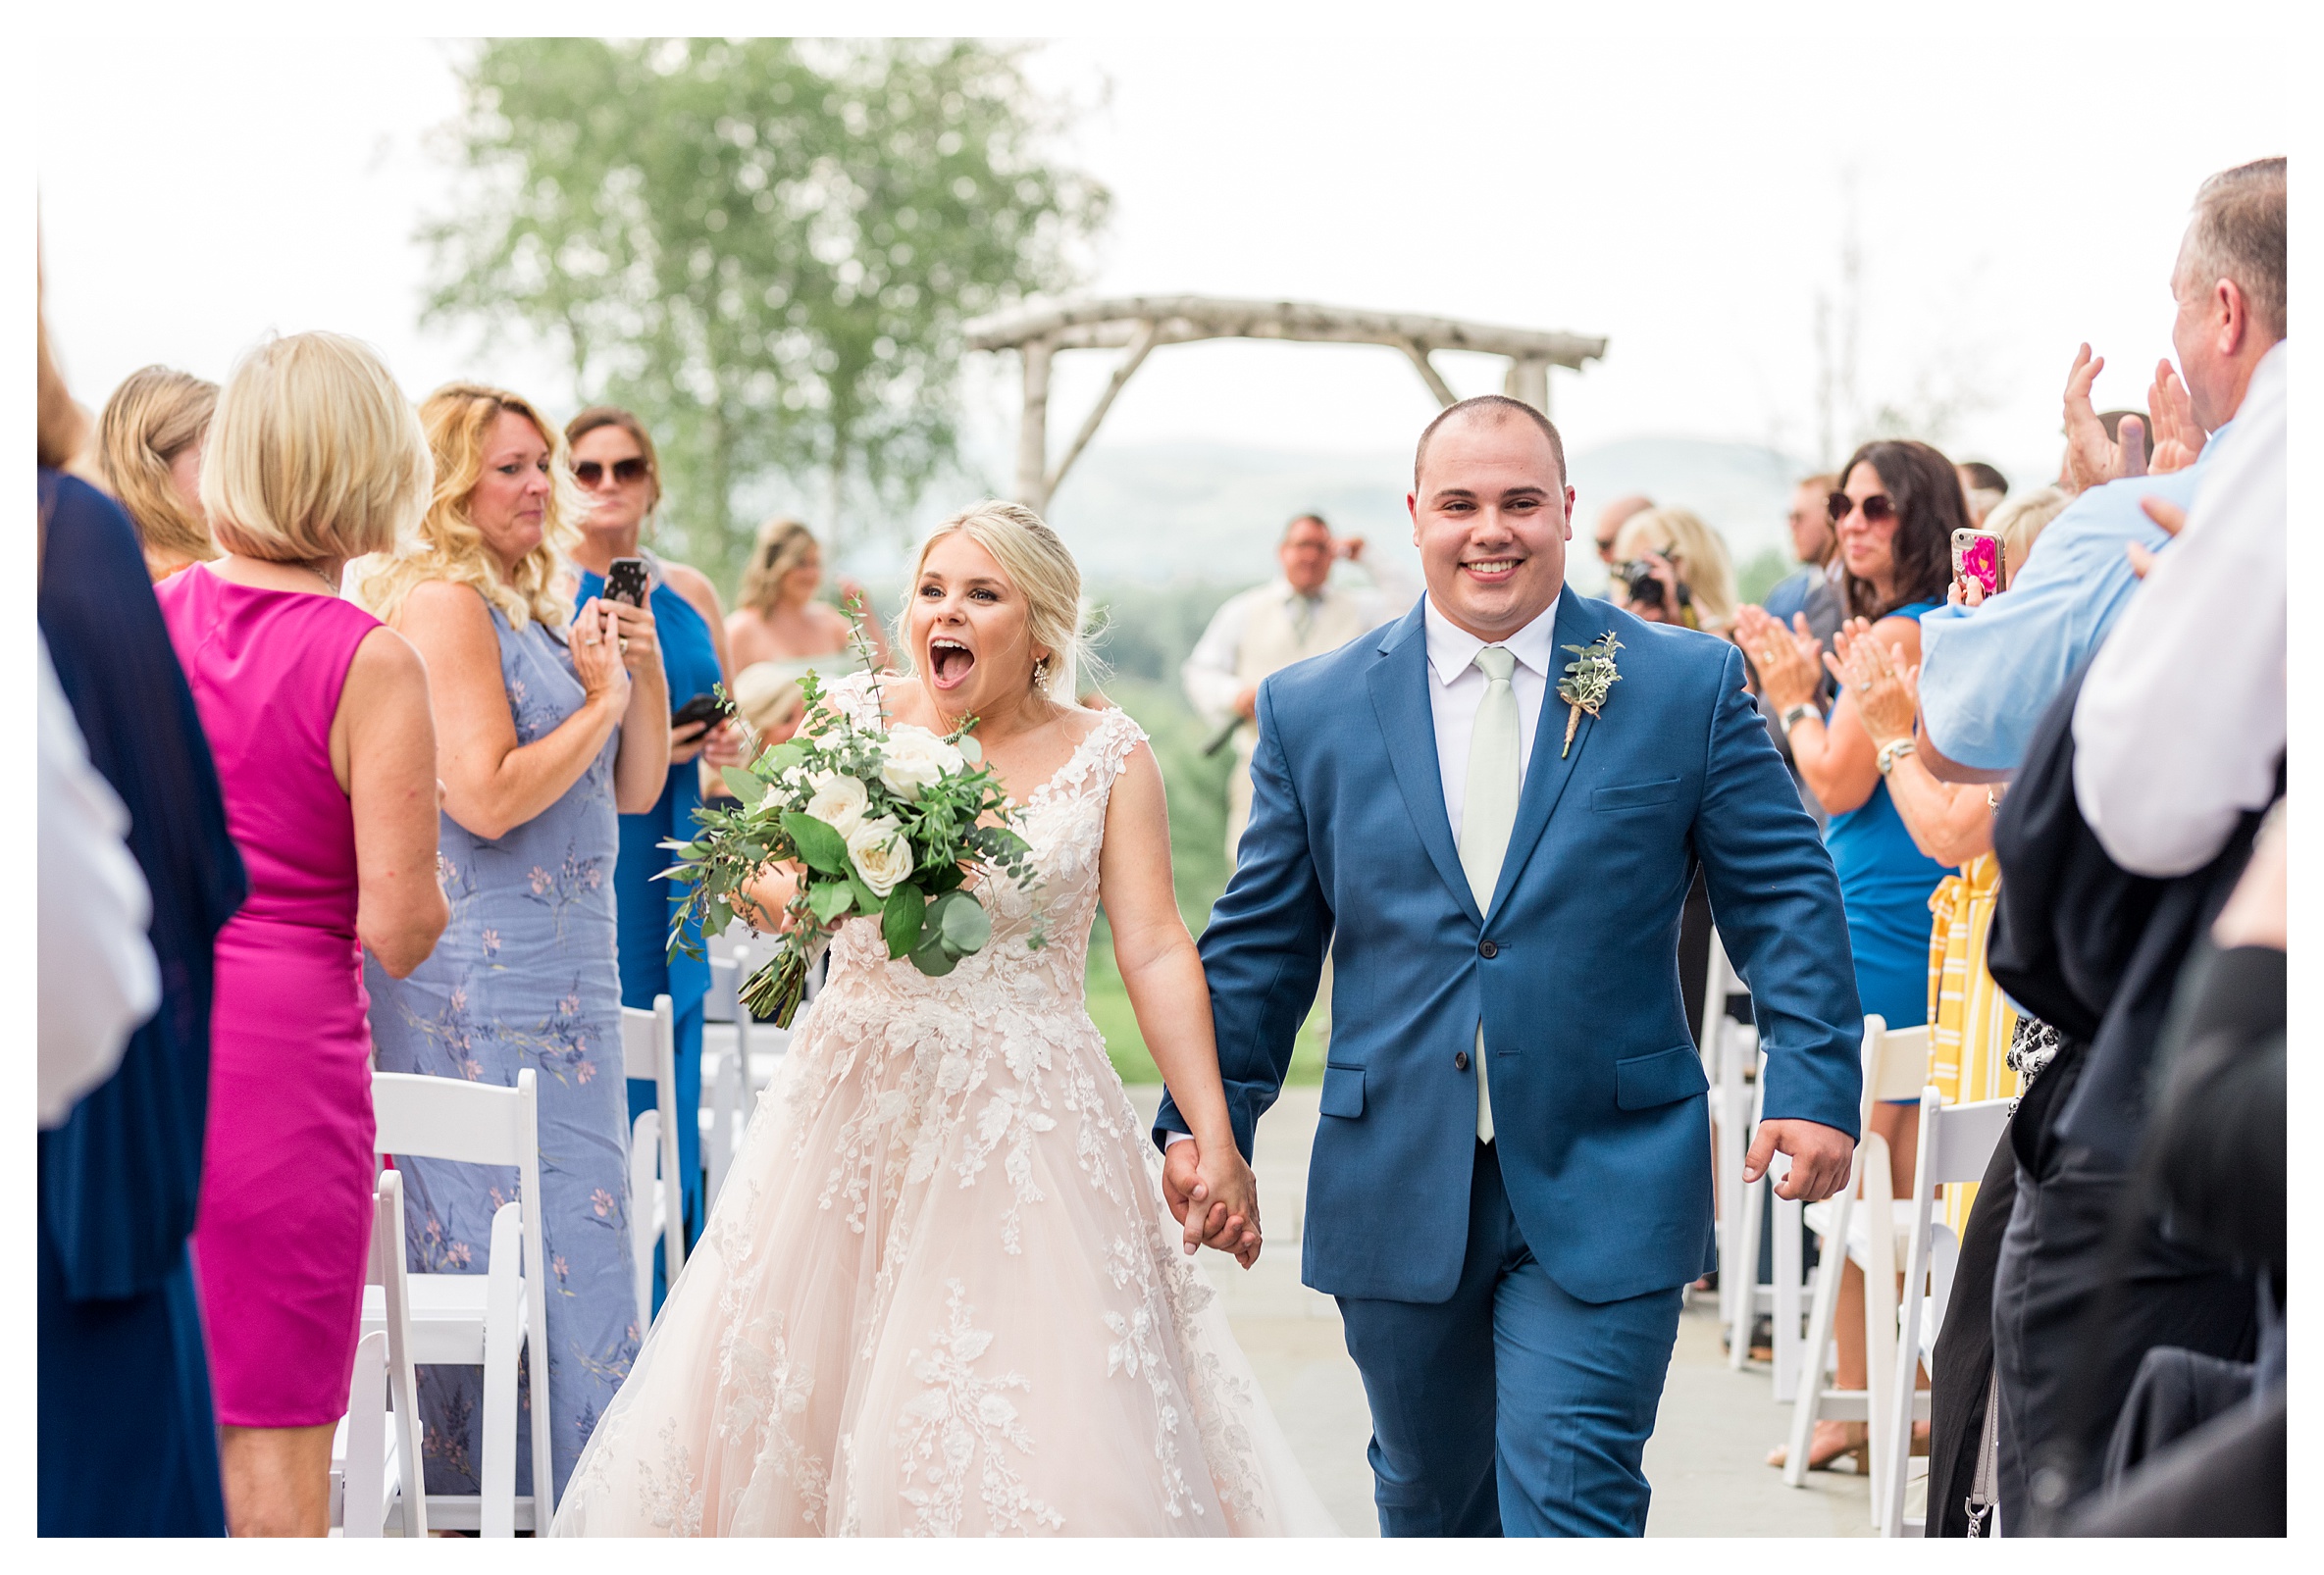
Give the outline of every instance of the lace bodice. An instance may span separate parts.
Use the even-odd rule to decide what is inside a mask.
[[[942,979],[923,975],[907,959],[891,961],[876,922],[854,919],[844,924],[832,944],[832,978],[868,973],[875,988],[909,996],[930,996],[982,1013],[986,996],[995,1009],[1016,1012],[1082,1011],[1088,941],[1099,899],[1100,856],[1111,786],[1146,734],[1125,712],[1110,709],[1100,712],[1062,768],[1025,799],[1019,830],[1031,846],[1037,880],[1029,889],[1006,882],[986,888],[982,893],[993,922],[992,940]],[[860,726],[880,725],[872,676],[859,673],[831,686],[826,696]]]

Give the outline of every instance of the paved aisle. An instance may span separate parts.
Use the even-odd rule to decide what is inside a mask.
[[[1361,1379],[1345,1351],[1336,1305],[1299,1283],[1299,1229],[1318,1094],[1316,1088],[1290,1088],[1260,1125],[1256,1166],[1269,1243],[1258,1265],[1246,1273],[1216,1253],[1204,1253],[1204,1264],[1295,1453],[1344,1532],[1376,1537],[1370,1474],[1364,1455],[1370,1429]],[[1786,1490],[1780,1473],[1760,1463],[1785,1428],[1789,1407],[1776,1405],[1765,1365],[1738,1374],[1728,1370],[1713,1298],[1698,1298],[1682,1321],[1646,1471],[1655,1488],[1650,1536],[1870,1536],[1867,1488],[1850,1473],[1814,1473],[1803,1491]],[[1129,1092],[1149,1120],[1161,1097],[1159,1086],[1136,1086]]]

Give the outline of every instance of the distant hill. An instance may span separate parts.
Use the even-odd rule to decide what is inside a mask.
[[[1257,581],[1271,571],[1273,546],[1283,524],[1297,511],[1319,511],[1341,533],[1363,533],[1373,549],[1417,570],[1403,499],[1411,478],[1408,454],[1321,454],[1192,443],[1096,449],[1084,455],[1053,500],[1047,515],[1076,554],[1090,582]],[[1577,543],[1606,502],[1632,491],[1692,508],[1722,533],[1738,564],[1786,539],[1782,522],[1792,482],[1804,467],[1780,452],[1757,445],[1672,437],[1637,437],[1602,445],[1572,456],[1572,480],[1578,495]],[[1572,565],[1576,584],[1593,589],[1601,581],[1594,554],[1584,546]]]

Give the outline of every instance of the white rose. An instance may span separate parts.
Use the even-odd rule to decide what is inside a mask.
[[[891,729],[884,743],[880,778],[890,790],[904,798],[914,801],[945,773],[962,770],[966,761],[960,750],[924,728],[903,723]]]
[[[861,820],[848,836],[848,849],[856,873],[875,894],[884,898],[912,873],[914,854],[896,818],[884,816]]]
[[[844,838],[852,836],[862,822],[868,805],[867,788],[857,778],[830,772],[812,780],[813,791],[805,809],[806,814],[831,826]]]

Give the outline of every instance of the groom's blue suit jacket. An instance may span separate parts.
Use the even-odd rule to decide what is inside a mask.
[[[1857,1131],[1860,1025],[1847,930],[1833,865],[1744,688],[1740,654],[1717,637],[1640,620],[1566,589],[1554,625],[1560,651],[1616,632],[1620,680],[1561,758],[1569,707],[1551,689],[1544,700],[1512,838],[1491,901],[1480,914],[1465,878],[1441,792],[1420,605],[1388,629],[1275,674],[1260,687],[1253,809],[1234,874],[1201,941],[1234,1133],[1248,1155],[1257,1119],[1275,1100],[1328,947],[1336,964],[1330,1037],[1306,1211],[1303,1280],[1327,1294],[1428,1303],[1452,1295],[1464,1262],[1474,1147],[1475,1074],[1459,1069],[1482,1021],[1500,1169],[1524,1238],[1557,1284],[1583,1301],[1607,1301],[1684,1284],[1708,1265],[1714,1217],[1705,1072],[1689,1038],[1677,955],[1681,907],[1699,862],[1723,942],[1751,992],[1767,1064],[1764,1113]],[[1184,1119],[1165,1101],[1159,1128],[1184,1131]]]

